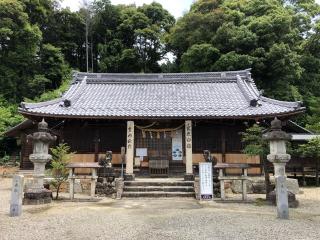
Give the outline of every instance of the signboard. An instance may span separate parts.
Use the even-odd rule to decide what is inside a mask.
[[[178,130],[176,131],[175,131],[172,137],[172,160],[183,160],[182,140],[182,130]]]
[[[213,184],[212,167],[212,163],[208,163],[206,162],[204,163],[199,163],[199,173],[200,193],[200,199],[203,200],[213,200]]]
[[[148,156],[147,153],[147,148],[136,148],[136,156],[143,157]]]

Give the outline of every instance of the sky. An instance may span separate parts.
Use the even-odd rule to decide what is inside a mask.
[[[158,2],[173,15],[176,19],[182,16],[183,14],[184,13],[188,11],[191,5],[195,0],[111,0],[112,4],[130,4],[134,3],[138,6],[140,6],[144,4],[145,3],[149,4],[154,1]],[[71,10],[74,11],[78,10],[83,0],[63,0],[62,4],[60,5],[63,7],[70,7]],[[320,4],[320,0],[316,0],[316,2]],[[90,0],[86,1],[90,2]]]
[[[144,4],[144,3],[149,4],[153,2],[154,1],[159,2],[166,9],[176,18],[178,18],[182,16],[184,12],[188,11],[191,5],[194,0],[111,0],[112,5],[113,4],[130,4],[134,3],[138,6],[140,6]],[[78,10],[80,5],[81,5],[82,0],[64,0],[61,5],[63,7],[70,7],[71,10],[74,11]],[[90,2],[90,0],[87,1]]]

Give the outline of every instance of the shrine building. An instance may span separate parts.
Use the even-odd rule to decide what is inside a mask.
[[[272,118],[277,117],[285,123],[291,118],[305,111],[300,102],[288,102],[271,99],[263,96],[256,86],[249,70],[241,71],[192,73],[146,74],[90,73],[75,72],[69,89],[59,98],[49,101],[37,103],[21,103],[19,111],[27,120],[11,130],[10,135],[19,133],[21,141],[21,169],[33,169],[32,164],[29,160],[29,155],[32,151],[32,143],[26,140],[26,135],[34,131],[37,122],[43,119],[49,123],[50,131],[58,137],[57,143],[62,142],[67,143],[75,153],[72,158],[72,162],[94,162],[105,156],[106,151],[112,151],[112,162],[114,166],[120,167],[125,153],[125,174],[128,178],[136,176],[158,176],[183,175],[187,179],[192,179],[198,163],[203,161],[203,151],[208,149],[219,162],[234,163],[246,163],[250,164],[249,174],[261,174],[261,165],[259,157],[249,157],[242,153],[243,147],[240,133],[257,121],[268,126]],[[125,147],[125,152],[121,153],[121,147]]]

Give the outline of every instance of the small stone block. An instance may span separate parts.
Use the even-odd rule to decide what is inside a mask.
[[[135,175],[133,174],[125,174],[124,176],[124,180],[127,181],[134,181],[135,179]]]
[[[22,205],[16,204],[10,204],[10,217],[20,216],[22,213]]]
[[[194,179],[195,179],[193,174],[185,174],[184,176],[184,180],[187,181],[194,181]]]

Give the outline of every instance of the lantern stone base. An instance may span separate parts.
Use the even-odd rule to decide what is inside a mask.
[[[23,204],[24,205],[38,205],[51,203],[52,199],[52,192],[49,190],[44,188],[42,189],[29,189],[24,193]]]
[[[299,202],[300,201],[296,200],[295,194],[289,191],[288,192],[288,200],[289,208],[296,208],[299,206]],[[267,199],[272,205],[276,206],[276,192],[274,191],[270,191],[272,192],[268,193]]]
[[[184,180],[187,181],[194,181],[195,177],[194,178],[194,174],[185,174],[184,176]]]

